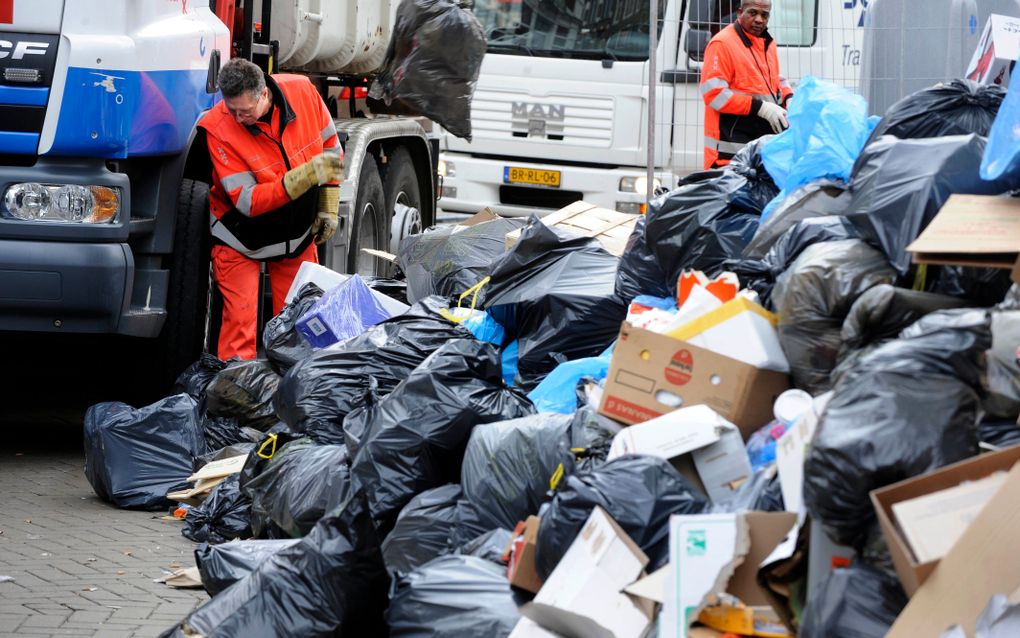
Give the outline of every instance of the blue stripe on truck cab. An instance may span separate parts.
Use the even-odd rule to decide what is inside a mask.
[[[131,71],[69,67],[54,142],[47,155],[79,156],[113,158],[175,154],[183,150],[201,114],[213,105],[219,95],[206,93],[207,70]]]
[[[9,86],[0,86],[0,105],[15,105],[38,106],[45,106],[47,102],[49,94],[49,88]]]

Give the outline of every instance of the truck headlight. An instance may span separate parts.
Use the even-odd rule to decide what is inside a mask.
[[[120,189],[105,186],[61,185],[30,183],[12,184],[5,192],[3,199],[4,205],[3,216],[25,221],[46,221],[70,223],[103,224],[116,221],[120,208]]]
[[[621,178],[619,186],[620,192],[644,194],[647,193],[647,176],[640,176],[638,177],[625,177]],[[661,187],[661,180],[658,178],[653,178],[654,191]]]
[[[439,176],[446,178],[451,178],[456,177],[456,167],[454,163],[441,159],[438,162],[437,172]]]

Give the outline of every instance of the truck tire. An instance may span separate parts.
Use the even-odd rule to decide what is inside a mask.
[[[377,276],[384,272],[379,259],[361,252],[362,248],[387,250],[389,232],[385,193],[377,162],[374,156],[369,153],[365,157],[361,167],[356,204],[352,220],[348,259],[348,272],[369,276]]]
[[[396,203],[421,210],[421,197],[419,185],[413,161],[410,152],[403,146],[399,146],[390,156],[390,160],[384,177],[384,189],[386,200],[386,212],[391,216]]]
[[[167,318],[160,338],[163,355],[164,382],[169,386],[179,373],[200,357],[206,345],[209,311],[210,261],[211,242],[208,231],[209,210],[208,206],[209,188],[207,184],[184,178],[179,189],[174,242],[169,265],[170,274],[167,301]]]

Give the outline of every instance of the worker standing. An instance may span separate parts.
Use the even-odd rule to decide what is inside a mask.
[[[255,359],[260,262],[267,262],[271,283],[274,315],[282,310],[287,292],[302,262],[317,262],[316,244],[328,241],[336,231],[343,154],[332,117],[316,89],[306,77],[286,74],[266,75],[256,64],[236,57],[223,66],[218,79],[223,98],[198,124],[206,133],[213,169],[213,182],[210,192],[210,229],[213,240],[212,261],[214,278],[223,298],[223,314],[217,355],[224,360],[234,357]]]
[[[771,0],[743,0],[737,14],[737,21],[727,26],[714,36],[706,47],[700,86],[702,97],[706,104],[704,166],[708,169],[727,165],[733,156],[746,144],[768,134],[781,132],[789,126],[786,116],[786,106],[793,93],[789,83],[780,73],[776,44],[767,29],[772,5]]]

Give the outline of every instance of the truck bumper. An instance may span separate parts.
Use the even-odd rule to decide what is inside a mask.
[[[133,256],[127,244],[114,243],[102,244],[64,243],[12,240],[0,240],[0,330],[87,333],[116,333],[140,336],[154,336],[161,329],[165,311],[133,313],[129,307],[134,269]]]
[[[645,202],[647,194],[619,191],[620,181],[622,177],[643,177],[647,171],[639,167],[600,168],[556,165],[512,160],[497,160],[477,158],[467,154],[444,152],[440,157],[455,167],[456,175],[443,177],[443,194],[438,203],[442,210],[451,212],[474,213],[488,206],[502,216],[545,215],[574,201],[581,199],[595,205],[613,210],[623,208],[620,204],[635,206]],[[560,171],[561,176],[560,188],[515,186],[508,190],[504,180],[505,169],[510,166]],[[661,171],[656,174],[666,188],[673,188],[678,180],[671,172]],[[522,204],[523,200],[533,205]]]

